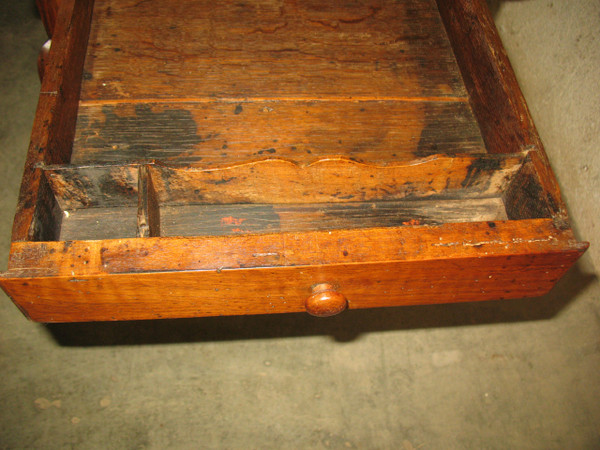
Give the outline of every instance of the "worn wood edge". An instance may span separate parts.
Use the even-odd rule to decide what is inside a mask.
[[[11,247],[8,271],[1,277],[73,276],[78,277],[96,274],[184,271],[189,270],[214,271],[263,267],[304,266],[323,264],[360,264],[385,261],[448,259],[464,257],[487,257],[493,255],[506,255],[574,251],[583,253],[589,244],[575,240],[571,229],[562,230],[557,228],[551,219],[444,224],[436,226],[414,226],[250,235],[219,236],[196,238],[136,238],[86,241],[14,242]]]
[[[53,322],[134,320],[190,317],[302,312],[311,287],[316,283],[335,283],[347,300],[350,309],[520,298],[539,296],[548,292],[581,254],[575,250],[563,252],[515,255],[494,255],[482,259],[478,257],[464,257],[452,260],[396,261],[354,265],[260,268],[241,271],[237,270],[127,274],[98,274],[77,278],[66,276],[34,278],[0,278],[0,284],[25,315],[34,321]]]
[[[54,30],[52,45],[42,84],[26,161],[12,233],[12,241],[22,241],[33,238],[31,228],[41,184],[42,171],[34,168],[37,163],[58,163],[68,161],[75,129],[83,66],[89,31],[94,0],[61,0]]]
[[[146,166],[160,204],[281,203],[313,203],[387,200],[446,197],[466,198],[498,196],[506,187],[525,159],[527,153],[511,155],[464,155],[456,156],[438,155],[391,165],[368,164],[345,157],[321,158],[306,166],[282,158],[269,158],[217,168],[194,165],[175,165],[152,161],[148,163],[85,165],[39,165],[44,171],[62,208],[69,209],[130,203],[138,188],[135,177],[123,175]]]
[[[137,237],[160,237],[160,210],[157,197],[149,171],[147,166],[140,166],[138,178],[138,201],[137,224]]]
[[[492,16],[484,0],[457,0],[453,1],[437,0],[439,10],[457,60],[462,77],[468,92],[473,111],[479,123],[485,143],[491,153],[511,153],[532,148],[541,148],[541,143],[515,75],[498,33]]]
[[[206,166],[196,161],[189,161],[167,162],[155,159],[147,160],[137,160],[125,162],[94,163],[78,164],[51,164],[37,163],[34,167],[49,171],[74,170],[88,168],[135,167],[143,165],[175,170],[180,170],[192,172],[217,172],[230,170],[242,167],[266,165],[281,165],[292,166],[298,169],[309,169],[316,166],[328,164],[344,164],[375,169],[393,169],[423,165],[442,160],[453,161],[480,159],[493,160],[514,159],[524,159],[530,151],[524,151],[511,154],[500,154],[494,155],[483,153],[479,154],[461,153],[451,154],[434,154],[419,158],[413,158],[409,160],[402,160],[388,164],[381,164],[362,161],[343,155],[339,155],[316,158],[308,164],[303,164],[282,157],[260,157],[255,159],[227,164],[211,166]]]
[[[512,153],[517,151],[532,150],[531,157],[554,217],[564,227],[570,226],[567,210],[561,195],[559,186],[511,64],[485,0],[460,0],[454,1],[436,0],[447,33],[450,39],[469,97],[473,112],[479,124],[487,148],[490,153]]]

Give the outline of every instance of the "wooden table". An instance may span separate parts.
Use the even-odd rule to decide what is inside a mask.
[[[30,319],[47,322],[145,319],[306,311],[319,317],[338,313],[346,309],[525,297],[545,294],[588,247],[574,238],[559,189],[484,0],[426,0],[334,2],[309,1],[97,0],[63,0],[43,13],[52,37],[14,225],[8,271],[0,276],[0,285]]]

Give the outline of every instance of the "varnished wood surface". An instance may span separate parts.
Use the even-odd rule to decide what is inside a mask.
[[[79,277],[63,276],[44,278],[2,278],[0,282],[11,297],[17,299],[22,310],[33,320],[52,322],[147,319],[226,315],[305,312],[305,301],[314,282],[335,283],[346,298],[350,309],[376,307],[528,297],[541,295],[547,292],[582,252],[573,250],[565,253],[553,253],[491,256],[482,260],[479,256],[428,261],[390,261],[385,263],[326,265],[313,265],[305,267],[268,267],[249,270],[224,270],[197,272],[168,272],[113,275],[96,275]]]
[[[556,230],[551,220],[537,220],[444,225],[437,227],[399,228],[305,233],[181,239],[158,238],[38,243],[14,243],[11,255],[11,270],[0,278],[0,283],[25,313],[35,320],[54,322],[66,321],[147,319],[237,314],[253,314],[303,311],[312,287],[318,283],[332,283],[347,299],[350,308],[357,308],[510,298],[540,295],[548,291],[587,246],[574,241],[571,231]]]
[[[51,203],[53,198],[45,197],[47,191],[42,182],[42,171],[35,168],[38,163],[55,164],[69,163],[74,135],[84,59],[88,38],[93,5],[93,0],[61,0],[61,6],[55,26],[53,44],[46,67],[46,73],[43,79],[21,187],[12,233],[12,241],[21,241],[36,238],[35,223],[46,222],[52,218],[35,216],[43,210],[36,210],[37,205]]]
[[[552,252],[559,254],[572,251],[583,252],[588,244],[576,242],[571,231],[558,229],[550,218],[533,220],[445,224],[437,226],[412,226],[388,228],[243,235],[216,237],[123,239],[51,242],[25,242],[12,244],[8,277],[73,276],[73,268],[77,266],[77,276],[86,276],[95,274],[201,270],[237,269],[262,267],[381,262],[393,260],[415,260],[450,259],[460,257],[484,258],[490,256]],[[135,212],[133,212],[133,228],[135,228]]]
[[[558,187],[483,0],[409,0],[394,3],[371,0],[349,4],[283,1],[240,2],[97,0],[92,21],[90,1],[65,0],[61,5],[31,143],[14,230],[8,271],[0,276],[0,284],[25,314],[37,321],[125,320],[304,311],[315,284],[329,284],[354,308],[511,298],[544,294],[588,247],[573,238]],[[192,237],[163,237],[190,229]]]

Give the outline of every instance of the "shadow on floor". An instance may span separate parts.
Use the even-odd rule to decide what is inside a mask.
[[[222,317],[145,321],[56,324],[46,324],[46,328],[58,344],[64,346],[91,346],[136,345],[189,342],[241,340],[328,335],[340,342],[352,341],[365,333],[395,330],[405,330],[530,321],[548,320],[554,317],[596,279],[596,275],[582,273],[577,263],[549,294],[540,298],[437,305],[415,306],[347,311],[338,316],[327,318],[315,318],[303,313],[297,314]]]

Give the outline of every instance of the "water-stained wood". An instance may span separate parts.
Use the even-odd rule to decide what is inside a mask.
[[[364,202],[344,203],[304,204],[228,205],[200,205],[166,206],[161,211],[162,217],[161,236],[210,236],[319,230],[426,225],[449,223],[506,220],[506,215],[503,202],[500,198],[486,198],[466,200]]]
[[[145,160],[180,161],[195,162],[207,167],[254,160],[270,156],[282,157],[300,163],[308,163],[325,156],[341,155],[367,162],[386,164],[434,154],[485,153],[485,147],[468,102],[363,101],[308,101],[294,102],[274,100],[257,102],[253,101],[185,103],[121,103],[113,105],[81,105],[71,162],[75,164]]]
[[[504,204],[500,198],[433,201],[406,201],[306,204],[181,205],[177,206],[163,206],[158,217],[158,210],[149,209],[156,215],[148,217],[148,209],[137,208],[137,237],[182,236],[219,236],[326,230],[433,225],[447,223],[473,222],[507,220]],[[63,218],[60,234],[56,239],[64,241],[77,240],[128,238],[136,237],[135,220],[136,211],[132,208],[92,208],[72,210]]]
[[[503,192],[527,156],[523,153],[518,155],[446,156],[432,156],[397,165],[380,166],[358,162],[344,158],[321,159],[305,167],[287,160],[271,158],[220,168],[208,169],[196,166],[181,166],[158,163],[148,164],[148,170],[159,204],[304,203],[348,202],[428,198],[461,198],[494,197]],[[138,164],[125,165],[69,166],[45,166],[45,173],[60,205],[64,210],[94,207],[123,206],[137,204],[138,186]]]

